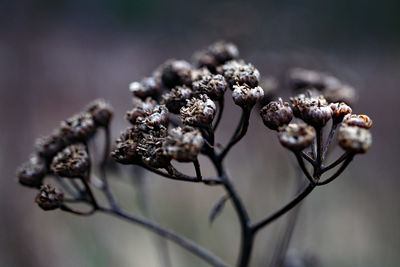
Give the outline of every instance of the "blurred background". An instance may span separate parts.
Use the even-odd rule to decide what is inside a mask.
[[[159,64],[171,57],[190,60],[194,51],[204,48],[214,41],[223,39],[237,43],[242,58],[253,63],[263,75],[271,75],[281,79],[291,67],[306,67],[329,72],[357,88],[360,97],[353,112],[368,114],[374,120],[372,149],[365,155],[358,156],[339,179],[325,187],[318,188],[307,198],[302,206],[289,250],[290,256],[311,258],[317,266],[397,266],[400,260],[399,155],[399,123],[398,109],[400,78],[400,2],[396,0],[380,1],[316,1],[226,1],[92,0],[82,1],[60,0],[0,0],[0,159],[0,266],[161,266],[157,250],[158,239],[155,235],[139,227],[102,214],[86,217],[78,217],[57,211],[44,213],[33,203],[35,192],[16,184],[15,169],[32,154],[35,138],[49,133],[62,120],[77,112],[94,98],[102,97],[114,105],[115,115],[112,127],[114,139],[128,124],[122,117],[131,106],[129,83],[151,73]],[[223,189],[165,180],[151,174],[126,167],[121,174],[111,176],[112,186],[123,208],[143,216],[143,192],[147,196],[145,204],[155,220],[203,245],[233,265],[239,246],[239,226],[230,202],[212,225],[208,224],[208,215],[215,202],[223,195]],[[254,112],[247,137],[233,149],[227,160],[227,166],[252,218],[261,219],[288,201],[295,190],[296,176],[292,155],[280,146],[275,133],[263,126],[258,114]],[[267,266],[287,220],[286,216],[262,231],[256,240],[251,266]],[[173,266],[207,266],[204,262],[172,243],[167,242]],[[232,132],[239,114],[239,108],[229,103],[216,141],[224,144]],[[212,169],[205,159],[200,159],[206,175],[213,175]],[[193,172],[192,166],[178,165],[187,173]],[[288,96],[288,92],[281,88],[281,95]]]

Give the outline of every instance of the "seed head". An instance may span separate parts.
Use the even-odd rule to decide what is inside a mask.
[[[52,186],[48,184],[46,185],[41,186],[40,190],[37,196],[36,197],[35,201],[39,206],[41,208],[46,211],[56,209],[60,207],[63,201],[64,196],[62,192],[57,188]]]
[[[107,126],[112,118],[113,114],[113,110],[110,104],[106,103],[103,99],[98,99],[89,104],[86,110],[89,114],[91,114],[94,121],[97,126]]]
[[[354,153],[365,153],[370,147],[372,143],[372,135],[368,129],[362,128],[356,126],[342,125],[339,130],[338,137],[339,145],[345,150]]]
[[[332,103],[329,105],[332,111],[332,118],[334,123],[337,124],[343,121],[343,118],[347,115],[352,113],[352,111],[351,107],[346,104],[342,102],[335,102],[337,103]]]
[[[251,109],[257,102],[261,101],[264,95],[264,91],[261,87],[257,86],[253,88],[246,84],[242,85],[234,85],[233,88],[234,89],[232,95],[235,104],[245,109]]]
[[[163,147],[166,154],[173,159],[182,162],[187,162],[194,161],[199,153],[204,141],[200,131],[191,127],[187,126],[183,128],[179,127],[172,129],[167,137],[163,143]]]
[[[303,107],[302,113],[301,114],[301,118],[307,123],[317,128],[323,127],[329,121],[332,116],[332,110],[324,100],[310,98]]]
[[[279,97],[279,101],[273,101],[268,104],[261,109],[260,114],[262,118],[265,125],[269,128],[273,130],[278,130],[281,126],[289,124],[293,117],[293,114],[288,102],[283,103],[282,99],[280,98]]]
[[[194,82],[200,80],[204,77],[210,75],[211,75],[211,73],[207,68],[203,67],[202,68],[196,69],[192,69],[191,72],[191,78],[192,82]]]
[[[135,97],[133,99],[133,104],[134,108],[131,110],[126,112],[125,118],[130,122],[133,124],[137,124],[137,118],[140,117],[144,117],[148,114],[150,114],[157,104],[155,100],[154,100],[149,97],[144,100],[144,101],[139,98]]]
[[[141,82],[132,82],[129,87],[129,89],[133,94],[135,96],[140,98],[144,100],[148,97],[150,97],[154,99],[157,99],[159,95],[160,95],[162,90],[160,85],[160,81],[155,77],[146,77],[148,78],[144,78]]]
[[[198,97],[187,100],[186,107],[182,107],[180,111],[180,115],[182,120],[184,124],[197,127],[202,127],[207,126],[211,124],[215,114],[216,108],[215,104],[208,96],[203,94],[198,96]]]
[[[171,91],[166,93],[162,95],[162,103],[165,104],[169,111],[175,114],[179,114],[182,107],[186,105],[186,100],[191,98],[193,95],[193,93],[191,89],[185,85],[181,86],[178,86],[172,89],[171,90]]]
[[[231,85],[229,86],[238,85],[242,85],[246,84],[251,87],[257,87],[259,83],[260,75],[259,71],[251,64],[246,64],[242,61],[232,60],[227,62],[223,66],[218,67],[217,72],[225,77],[226,81]]]
[[[81,177],[85,176],[86,172],[89,170],[90,160],[84,145],[80,144],[74,144],[76,145],[71,145],[67,147],[56,155],[53,159],[51,165],[51,170],[56,174],[62,177],[74,178]]]
[[[17,175],[19,183],[25,186],[39,188],[42,184],[43,178],[45,177],[47,170],[44,160],[37,156],[31,156],[28,162],[24,163],[17,171]]]
[[[279,129],[279,139],[282,145],[287,148],[294,151],[301,151],[309,146],[315,137],[316,133],[314,128],[311,126],[303,124],[297,124],[291,123],[291,124],[284,126]]]
[[[142,135],[137,127],[131,127],[122,132],[120,137],[116,140],[116,144],[114,150],[110,153],[116,162],[123,164],[134,164],[140,161],[140,156],[137,152],[137,146],[140,139],[143,135]]]
[[[363,128],[368,129],[372,127],[372,120],[366,115],[361,115],[351,114],[353,115],[348,115],[344,117],[343,123],[349,126],[355,126]]]
[[[40,156],[49,160],[51,160],[54,156],[55,155],[65,147],[65,140],[61,137],[61,133],[57,130],[51,134],[51,135],[40,138],[36,140],[36,144],[35,144],[37,152]]]
[[[87,140],[94,134],[95,130],[95,124],[92,116],[88,113],[80,113],[62,122],[61,123],[60,130],[62,135],[65,139],[67,143],[81,142]]]
[[[161,67],[161,79],[163,84],[168,88],[172,88],[176,86],[185,85],[191,85],[192,82],[191,77],[191,71],[192,67],[187,61],[181,60],[176,60],[172,59],[165,62]]]
[[[165,105],[157,105],[153,108],[152,112],[146,112],[144,116],[140,116],[136,119],[136,123],[138,126],[140,130],[147,132],[152,131],[156,131],[162,127],[166,127],[168,124],[169,119],[168,118],[168,110]]]
[[[228,87],[228,85],[225,79],[222,75],[216,74],[218,75],[212,75],[204,76],[201,80],[194,82],[193,83],[193,91],[197,94],[205,94],[209,96],[212,100],[217,100],[221,98],[222,98],[225,92]]]
[[[154,168],[165,168],[169,166],[171,160],[170,156],[165,153],[163,146],[163,142],[165,139],[165,137],[158,137],[150,134],[143,137],[139,142],[137,149],[138,154],[140,155],[143,162],[150,166]]]
[[[237,48],[234,44],[222,41],[213,44],[209,46],[206,50],[200,51],[195,54],[195,60],[200,67],[205,66],[213,72],[215,72],[217,66],[221,65],[230,60],[238,58],[239,52]]]

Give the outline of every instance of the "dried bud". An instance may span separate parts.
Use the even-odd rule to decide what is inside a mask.
[[[68,143],[71,143],[85,141],[93,135],[95,131],[95,124],[93,119],[91,115],[87,113],[82,113],[74,116],[62,122],[60,128],[62,135]]]
[[[234,44],[222,41],[215,43],[211,45],[205,50],[199,52],[195,54],[196,61],[199,66],[205,66],[214,72],[217,66],[221,65],[230,60],[238,58],[239,52],[237,48]]]
[[[312,142],[316,134],[315,129],[311,126],[303,124],[297,124],[291,123],[290,125],[284,126],[279,129],[279,139],[282,145],[291,150],[296,151],[300,151],[308,147]]]
[[[156,131],[162,127],[164,126],[164,127],[168,125],[168,110],[165,105],[158,105],[153,108],[153,109],[151,113],[146,113],[143,117],[141,116],[137,118],[136,123],[141,130],[146,132],[151,131]]]
[[[289,124],[293,117],[293,114],[288,102],[283,103],[282,99],[280,98],[279,97],[279,101],[275,101],[271,102],[267,105],[261,109],[260,114],[262,118],[265,125],[269,128],[273,130],[278,130],[278,128],[284,125]]]
[[[346,104],[342,102],[341,103],[337,102],[338,103],[332,103],[331,102],[330,107],[332,111],[332,118],[334,123],[337,124],[343,121],[343,118],[347,115],[352,113],[352,109]]]
[[[133,104],[134,108],[131,110],[126,112],[125,118],[130,122],[133,124],[137,124],[137,118],[140,117],[144,117],[147,115],[145,114],[150,114],[157,104],[157,102],[149,97],[144,100],[144,101],[139,98],[135,97],[133,99]]]
[[[217,69],[217,72],[223,75],[230,86],[237,85],[242,85],[246,84],[251,87],[255,87],[258,86],[260,77],[259,71],[251,64],[245,64],[244,61],[239,61],[233,60],[229,61],[222,66]]]
[[[165,168],[169,166],[171,160],[170,156],[166,154],[162,145],[165,138],[163,137],[157,137],[150,134],[145,136],[140,141],[137,147],[137,152],[141,157],[143,162],[154,168]]]
[[[67,147],[56,155],[53,159],[50,167],[53,172],[58,175],[62,177],[75,178],[79,177],[83,177],[89,169],[90,164],[90,160],[84,145],[80,144],[72,145]]]
[[[172,88],[176,86],[185,85],[189,85],[192,83],[191,76],[191,65],[187,61],[181,60],[177,60],[171,59],[164,63],[161,68],[161,78],[164,85],[168,88]]]
[[[186,100],[192,97],[193,93],[191,89],[185,85],[181,86],[178,86],[172,89],[171,90],[171,91],[166,93],[162,95],[162,103],[165,104],[169,111],[175,114],[179,114],[181,107],[185,106],[186,104]]]
[[[137,127],[131,127],[122,132],[120,137],[116,141],[116,145],[114,149],[111,153],[111,155],[118,163],[125,164],[134,164],[140,161],[140,156],[137,152],[137,146],[140,139],[142,135],[139,131]]]
[[[192,69],[191,72],[191,78],[192,82],[200,80],[204,77],[210,75],[211,75],[211,73],[208,69],[203,67],[203,68],[196,69]]]
[[[245,84],[240,86],[238,85],[234,85],[233,88],[234,89],[232,95],[235,104],[245,109],[251,109],[257,102],[261,101],[264,95],[264,92],[262,88],[257,86],[253,88]]]
[[[60,207],[63,201],[64,196],[62,192],[57,188],[52,186],[48,184],[46,185],[41,186],[39,193],[36,198],[35,201],[43,210],[47,211],[56,209]]]
[[[344,150],[355,153],[364,153],[368,150],[372,143],[372,136],[369,130],[355,126],[344,125],[339,129],[338,138],[339,144]]]
[[[111,105],[107,103],[103,100],[102,99],[98,99],[89,104],[86,110],[88,113],[92,115],[94,121],[97,126],[104,126],[102,127],[109,125],[110,120],[111,120],[113,115],[113,111]]]
[[[54,131],[51,135],[37,139],[35,144],[37,152],[40,156],[49,160],[51,160],[54,156],[55,155],[65,147],[65,143],[64,140],[59,132],[60,131]]]
[[[351,114],[353,115],[348,115],[344,117],[343,123],[349,126],[355,126],[363,128],[368,129],[372,127],[372,120],[366,115],[361,115]]]
[[[148,97],[152,98],[157,99],[159,95],[160,95],[162,90],[161,89],[160,83],[156,77],[146,77],[148,78],[144,78],[141,82],[132,82],[129,87],[129,89],[133,94],[135,96],[140,98],[144,100]]]
[[[23,164],[17,171],[17,175],[19,183],[25,186],[39,188],[42,184],[43,178],[45,177],[46,173],[46,165],[44,161],[40,158],[37,156],[32,156],[29,160],[29,161]]]
[[[225,92],[228,87],[228,85],[225,79],[222,75],[216,74],[218,75],[212,75],[204,76],[201,80],[194,82],[193,83],[193,91],[197,94],[205,94],[209,96],[212,100],[217,100],[221,98],[222,98]]]
[[[214,102],[206,95],[200,95],[196,98],[193,98],[187,101],[186,107],[182,107],[180,111],[180,115],[182,120],[184,124],[194,126],[200,127],[209,126],[212,122],[216,111],[216,107]]]
[[[329,121],[332,116],[332,111],[330,107],[328,106],[326,101],[319,99],[315,99],[313,98],[308,101],[306,101],[306,105],[304,106],[303,107],[301,118],[307,123],[317,128],[320,128],[324,126]]]
[[[194,128],[186,126],[183,129],[180,127],[175,128],[170,131],[168,136],[164,142],[163,146],[165,153],[173,159],[181,162],[185,162],[194,161],[199,153],[204,141],[200,132]]]

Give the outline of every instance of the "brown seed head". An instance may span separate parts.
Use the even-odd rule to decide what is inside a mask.
[[[257,86],[253,88],[245,84],[240,86],[238,85],[234,85],[233,88],[232,96],[235,103],[237,105],[245,109],[251,109],[255,104],[263,99],[264,93],[263,89],[261,87]]]
[[[224,77],[222,75],[216,74],[218,75],[209,75],[204,77],[200,80],[193,83],[193,91],[197,94],[205,94],[209,96],[212,100],[217,100],[223,97],[226,90],[227,90],[228,86],[227,82],[226,82]]]
[[[192,67],[188,61],[171,59],[165,62],[161,67],[161,79],[164,86],[168,88],[172,88],[176,86],[187,85],[191,85],[192,82],[191,77],[191,71]]]
[[[362,128],[355,126],[342,125],[339,130],[338,137],[339,145],[345,150],[354,153],[365,153],[370,147],[372,143],[372,135],[368,129]]]
[[[135,164],[140,162],[141,158],[137,151],[137,146],[139,141],[143,136],[137,127],[131,127],[122,132],[120,137],[116,141],[116,145],[111,154],[115,161],[122,164]]]
[[[17,176],[19,183],[25,186],[39,188],[42,184],[43,178],[45,177],[47,170],[44,160],[39,157],[35,155],[36,156],[31,156],[28,162],[24,163],[21,167],[18,168],[17,172]]]
[[[94,121],[97,126],[107,126],[112,118],[113,114],[113,110],[110,104],[101,99],[97,99],[89,104],[86,110],[89,114],[91,114]]]
[[[214,102],[206,95],[199,95],[198,97],[187,100],[186,107],[182,107],[180,111],[180,117],[184,124],[194,126],[200,127],[209,126],[212,122],[216,111],[216,107]]]
[[[62,192],[57,188],[52,186],[52,185],[47,184],[42,186],[41,187],[39,192],[35,199],[35,201],[39,206],[41,208],[46,211],[56,209],[60,207],[63,201],[64,196]]]
[[[246,84],[251,87],[257,87],[259,83],[260,75],[259,71],[251,64],[247,64],[242,61],[232,60],[227,62],[223,66],[218,67],[217,72],[225,77],[226,81],[231,85],[229,86],[238,85],[242,85]]]
[[[95,124],[92,116],[88,113],[80,113],[62,122],[61,123],[60,130],[62,135],[65,139],[67,143],[82,142],[87,140],[94,134],[95,130]]]
[[[186,105],[186,100],[191,98],[193,95],[193,93],[191,89],[185,85],[181,86],[178,86],[172,89],[168,92],[163,94],[162,97],[162,103],[166,105],[166,106],[170,112],[175,114],[179,114],[182,107]]]
[[[144,78],[141,82],[132,82],[129,87],[129,89],[133,94],[133,95],[142,99],[143,100],[149,97],[154,98],[152,99],[157,99],[159,95],[160,95],[162,90],[161,88],[160,81],[156,78],[158,77],[146,77],[148,78]]]
[[[342,102],[335,102],[337,103],[332,103],[329,105],[332,111],[332,118],[334,123],[337,124],[343,121],[343,118],[347,115],[352,113],[352,111],[351,107],[346,104]]]
[[[291,123],[291,124],[284,126],[279,129],[279,139],[282,145],[287,148],[294,151],[301,151],[306,148],[311,144],[314,139],[316,134],[315,129],[311,126],[303,124],[297,124]]]
[[[293,117],[293,113],[289,105],[289,103],[285,102],[284,104],[281,98],[279,98],[279,101],[273,101],[268,104],[261,109],[260,114],[262,118],[265,125],[269,128],[273,130],[278,130],[281,126],[289,124]]]
[[[165,168],[169,166],[171,160],[170,156],[166,154],[163,147],[163,143],[166,137],[160,137],[149,134],[144,136],[139,142],[137,149],[138,154],[140,155],[143,162],[150,166],[154,168]]]
[[[76,145],[71,145],[67,147],[56,155],[53,159],[50,167],[53,172],[58,175],[62,177],[75,178],[80,177],[84,177],[89,169],[90,161],[88,154],[87,154],[85,146],[81,144],[74,144]]]
[[[54,156],[55,155],[65,147],[65,141],[62,137],[60,132],[57,130],[50,135],[37,139],[35,145],[37,152],[40,156],[49,160],[51,160]]]

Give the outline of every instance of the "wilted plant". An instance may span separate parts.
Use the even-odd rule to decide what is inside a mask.
[[[308,183],[296,196],[285,205],[256,223],[251,219],[225,168],[224,161],[231,148],[243,138],[248,130],[250,115],[256,104],[268,102],[260,85],[260,73],[253,65],[239,59],[237,47],[231,43],[219,42],[195,54],[196,61],[192,64],[183,60],[169,60],[158,68],[152,76],[131,84],[130,89],[133,95],[133,108],[126,113],[126,118],[132,125],[121,134],[110,153],[110,122],[113,114],[111,106],[102,100],[94,101],[82,112],[64,121],[50,136],[38,139],[36,154],[17,171],[20,184],[40,190],[35,200],[43,210],[59,209],[78,215],[88,215],[98,212],[108,213],[140,225],[182,246],[214,266],[228,266],[225,262],[205,249],[151,221],[126,213],[117,202],[109,187],[106,173],[109,154],[118,163],[126,165],[137,165],[165,178],[185,182],[199,183],[208,186],[222,186],[228,194],[215,205],[210,218],[214,218],[226,200],[231,200],[238,217],[241,229],[241,247],[236,266],[248,266],[255,237],[260,230],[292,209],[317,187],[330,183],[342,173],[357,153],[365,153],[371,145],[371,135],[369,129],[373,122],[365,115],[354,115],[349,105],[354,99],[354,89],[331,76],[323,73],[301,69],[292,70],[289,81],[295,90],[306,92],[290,98],[290,104],[280,98],[265,105],[259,111],[263,122],[269,129],[276,131],[280,143],[293,153]],[[238,126],[225,146],[216,146],[214,135],[224,112],[224,94],[231,90],[234,103],[243,111]],[[91,174],[93,157],[88,145],[100,129],[105,132],[104,156],[99,163],[101,182]],[[332,163],[325,164],[326,155],[333,146],[334,135],[339,125],[338,144],[346,152]],[[206,156],[216,169],[216,177],[203,177],[198,159],[199,154]],[[183,174],[173,166],[173,160],[193,164],[196,176]],[[101,204],[92,190],[93,185],[97,187],[106,195],[108,204]],[[91,208],[88,212],[71,208],[72,202],[87,203]],[[45,176],[53,177],[59,184],[60,189],[44,182]],[[324,178],[324,173],[338,166],[334,173]],[[324,138],[324,128],[331,124],[328,137]]]

